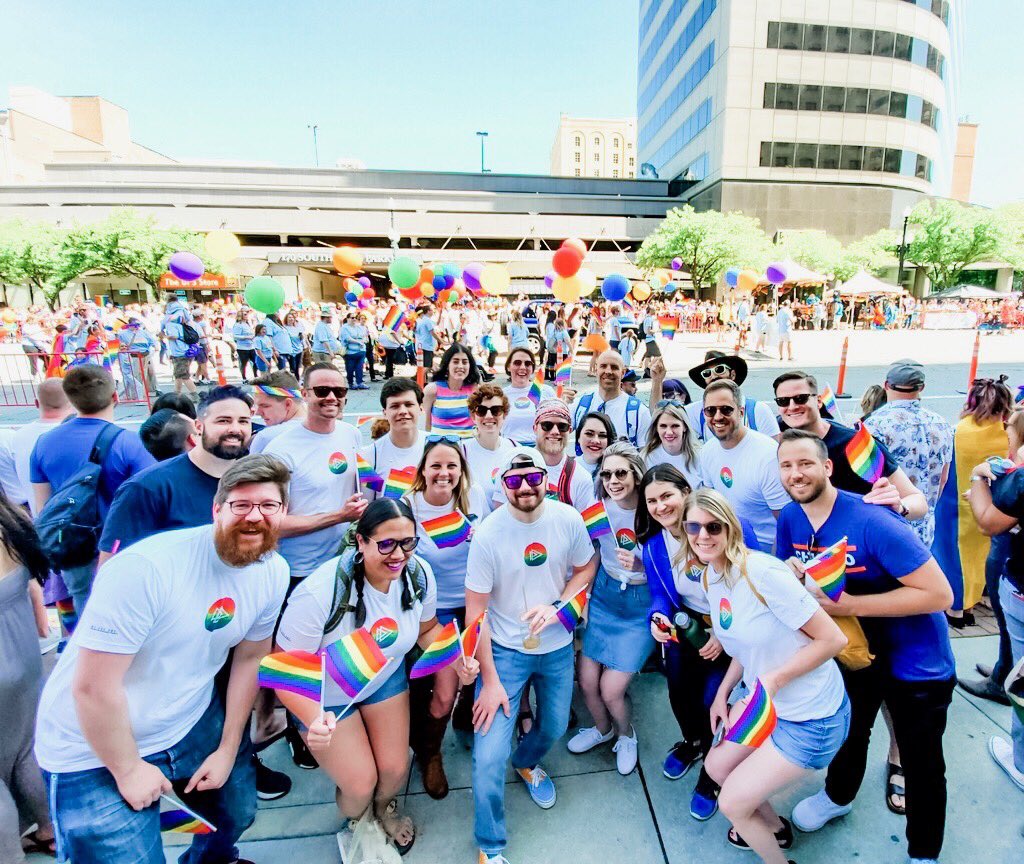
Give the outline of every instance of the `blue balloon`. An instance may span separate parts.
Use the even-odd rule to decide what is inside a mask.
[[[737,268],[731,268],[726,271],[725,278],[726,283],[731,287],[736,287],[738,283],[739,271]]]
[[[356,303],[358,299],[358,296],[355,292],[349,291],[345,293],[345,297],[346,301],[350,304]]]
[[[438,273],[434,275],[432,282],[432,286],[437,290],[442,290],[446,288],[446,284],[445,275],[442,273]]]
[[[610,274],[603,280],[601,288],[603,297],[610,301],[620,301],[626,296],[630,289],[630,284],[627,278],[619,274]]]

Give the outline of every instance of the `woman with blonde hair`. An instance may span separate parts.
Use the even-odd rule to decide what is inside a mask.
[[[727,732],[735,725],[752,696],[766,693],[774,706],[778,722],[767,741],[757,747],[726,740],[713,747],[704,762],[708,773],[721,787],[718,806],[733,826],[728,835],[730,845],[755,851],[766,864],[788,864],[783,851],[793,844],[791,823],[779,817],[769,802],[769,797],[809,777],[812,771],[828,766],[849,733],[850,707],[835,657],[847,643],[844,634],[784,563],[764,553],[749,551],[744,544],[741,525],[726,499],[713,489],[697,489],[688,496],[683,524],[686,552],[705,566],[702,582],[709,604],[714,634],[732,660],[710,710],[712,729]],[[741,679],[749,693],[730,708],[727,699]]]
[[[693,434],[689,425],[683,404],[674,400],[663,400],[657,404],[648,432],[648,439],[641,453],[648,469],[661,464],[670,464],[683,474],[693,489],[701,485],[701,480]]]

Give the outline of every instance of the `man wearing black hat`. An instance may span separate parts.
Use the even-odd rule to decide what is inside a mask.
[[[729,355],[714,349],[706,351],[704,362],[690,369],[688,375],[702,390],[712,382],[718,380],[732,380],[739,388],[747,376],[748,370],[746,362],[737,355]],[[777,439],[780,434],[780,428],[774,411],[769,404],[747,398],[744,403],[743,424],[748,428]],[[696,399],[685,407],[691,428],[698,439],[703,442],[713,437],[707,428],[702,411],[702,399]]]

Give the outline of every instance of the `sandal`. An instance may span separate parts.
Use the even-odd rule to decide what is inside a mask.
[[[416,840],[415,826],[411,817],[407,815],[399,815],[397,800],[393,798],[387,805],[382,814],[378,816],[381,826],[388,837],[394,845],[400,855],[404,856],[410,851]],[[405,844],[398,843],[397,836],[406,832],[412,838]]]
[[[33,854],[40,854],[55,857],[56,853],[56,838],[52,837],[48,839],[39,838],[39,831],[38,829],[21,837],[21,843],[23,851],[26,855]]]
[[[889,762],[887,766],[886,801],[887,808],[896,815],[906,815],[905,799],[906,793],[905,788],[905,781],[902,766]],[[894,797],[904,798],[903,804],[898,804],[894,801]]]
[[[783,825],[774,835],[780,849],[787,850],[791,848],[793,844],[793,831],[791,823],[783,817],[779,817]],[[749,846],[738,833],[734,827],[730,827],[727,838],[729,844],[738,849],[745,850],[750,850]]]

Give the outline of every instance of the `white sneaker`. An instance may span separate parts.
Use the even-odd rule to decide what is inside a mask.
[[[511,864],[503,854],[499,853],[493,856],[488,856],[481,850],[478,855],[478,864]]]
[[[354,837],[353,829],[351,821],[346,821],[345,826],[336,835],[339,852],[342,864],[355,864],[348,859],[350,859],[349,852],[353,847]]]
[[[616,763],[618,772],[624,776],[630,774],[636,767],[638,756],[638,742],[634,728],[632,736],[620,736],[614,746],[613,750],[616,754]]]
[[[801,831],[808,833],[816,831],[833,819],[849,814],[853,810],[852,805],[840,806],[831,801],[824,788],[817,793],[797,803],[793,810],[791,817],[792,824]]]
[[[598,746],[611,741],[614,736],[614,729],[610,729],[606,734],[601,734],[595,725],[594,727],[582,728],[567,742],[567,747],[570,752],[576,754],[583,754],[593,749]]]
[[[988,746],[989,752],[996,763],[1010,778],[1017,787],[1024,791],[1024,773],[1017,769],[1014,760],[1013,746],[1005,739],[998,736],[994,736],[989,739]]]

